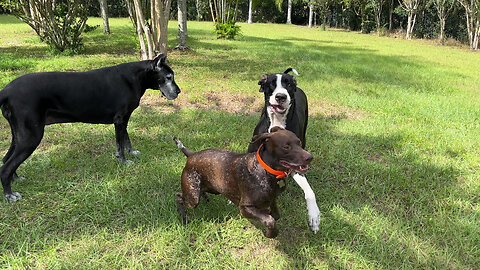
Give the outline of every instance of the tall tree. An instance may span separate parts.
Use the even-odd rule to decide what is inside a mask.
[[[253,0],[249,0],[249,4],[248,17],[248,22],[249,24],[253,23],[252,14],[253,13],[252,10]]]
[[[201,20],[201,9],[200,0],[196,0],[195,5],[197,14],[196,16],[196,20],[199,21]]]
[[[156,24],[155,29],[155,45],[160,53],[167,54],[168,42],[168,23],[171,6],[171,0],[150,0],[155,2],[153,6],[155,7],[155,18],[157,18],[155,21]]]
[[[440,29],[439,40],[441,44],[444,44],[445,38],[445,31],[446,21],[451,12],[452,11],[455,4],[455,0],[433,0],[433,3],[436,9],[440,24]]]
[[[389,32],[391,32],[393,28],[393,18],[394,2],[395,4],[394,0],[391,0],[389,6]]]
[[[308,27],[311,28],[312,28],[313,24],[314,10],[314,5],[311,1],[308,6],[309,6],[309,22]]]
[[[478,49],[480,32],[480,0],[459,0],[460,4],[465,8],[466,13],[466,17],[467,29],[470,47],[473,51]]]
[[[223,24],[231,22],[236,22],[238,11],[238,0],[213,0],[213,3],[209,0],[210,7],[213,21],[219,23],[223,23]]]
[[[291,24],[292,5],[292,0],[287,0],[287,17],[286,24]],[[281,11],[284,0],[274,0],[277,7],[279,11]]]
[[[141,59],[153,59],[156,51],[167,55],[168,43],[168,32],[167,34],[169,14],[171,5],[171,0],[148,0],[144,1],[138,0],[125,0],[130,17],[136,29],[140,45],[140,51]],[[144,12],[144,6],[150,7],[150,14]],[[147,42],[145,45],[145,39]]]
[[[361,29],[362,33],[367,33],[367,21],[368,15],[367,10],[368,0],[343,0],[347,8],[351,8],[357,16],[359,16],[361,20]]]
[[[416,20],[417,13],[418,7],[420,3],[420,0],[399,0],[399,2],[401,6],[407,13],[408,18],[407,20],[406,39],[411,39]]]
[[[99,1],[100,9],[100,14],[103,20],[103,33],[106,34],[110,34],[109,19],[108,13],[108,9],[107,0],[97,0]]]
[[[290,24],[292,23],[291,21],[292,5],[292,0],[288,0],[287,5],[287,19],[286,24]]]
[[[378,35],[380,33],[381,25],[381,21],[382,9],[384,4],[384,0],[369,0],[371,6],[374,12],[375,15],[376,27]]]
[[[178,40],[179,44],[174,48],[176,49],[183,50],[187,50],[190,48],[186,45],[187,35],[188,37],[187,28],[187,0],[179,0],[177,1],[178,7]]]

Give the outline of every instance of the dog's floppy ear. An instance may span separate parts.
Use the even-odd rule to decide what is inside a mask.
[[[255,135],[252,139],[251,144],[261,144],[265,142],[270,138],[271,134],[269,133],[261,133],[263,134]]]
[[[156,58],[152,61],[154,61],[154,65],[157,67],[159,67],[164,64],[165,64],[165,63],[167,56],[164,54],[159,54],[159,55],[155,57]]]
[[[258,85],[260,85],[261,86],[259,92],[264,92],[263,86],[264,86],[267,81],[268,76],[267,74],[263,74],[262,77],[258,83]]]

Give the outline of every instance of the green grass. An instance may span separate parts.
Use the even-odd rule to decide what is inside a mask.
[[[304,27],[269,24],[241,24],[243,34],[235,41],[216,40],[211,22],[189,22],[189,52],[170,51],[169,60],[182,91],[178,99],[172,102],[164,100],[157,92],[149,90],[131,119],[129,129],[134,147],[142,152],[134,166],[121,166],[114,156],[115,148],[113,127],[103,125],[67,124],[48,126],[41,146],[18,170],[27,180],[13,183],[13,189],[22,193],[25,198],[15,204],[0,202],[0,268],[60,268],[243,269],[247,268],[304,269],[475,269],[480,266],[480,182],[478,170],[480,165],[480,54],[456,48],[434,46],[422,41],[407,41],[343,31],[324,31]],[[259,116],[263,98],[257,83],[263,73],[280,72],[294,66],[300,73],[296,80],[309,97],[310,114],[306,145],[315,157],[308,179],[316,194],[322,217],[320,232],[315,235],[308,230],[303,192],[292,180],[279,199],[281,218],[278,224],[280,233],[277,239],[266,239],[255,225],[240,216],[237,209],[220,196],[211,196],[210,202],[202,202],[196,210],[188,211],[193,223],[183,227],[177,217],[174,194],[180,189],[179,178],[185,159],[170,139],[176,135],[193,150],[218,147],[244,152]],[[100,28],[85,35],[85,53],[75,56],[53,56],[29,28],[12,17],[0,16],[0,88],[21,74],[39,71],[84,70],[137,60],[137,48],[135,35],[128,19],[111,19],[112,36],[103,36]],[[0,118],[0,153],[5,153],[10,143],[8,122]],[[170,22],[170,47],[176,46],[176,22]],[[91,18],[89,25],[102,24],[98,18]]]

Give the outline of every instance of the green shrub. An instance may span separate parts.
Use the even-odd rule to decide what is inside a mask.
[[[236,35],[240,33],[240,26],[234,24],[236,23],[232,21],[230,21],[226,23],[217,22],[215,25],[216,30],[215,31],[218,39],[219,38],[234,39]]]

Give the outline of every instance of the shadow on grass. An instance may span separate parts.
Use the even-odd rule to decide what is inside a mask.
[[[449,268],[454,266],[463,268],[472,263],[465,260],[461,252],[451,252],[462,249],[462,244],[449,237],[449,233],[459,229],[469,235],[470,229],[450,225],[446,228],[444,219],[451,219],[440,208],[443,201],[456,187],[453,183],[459,172],[452,167],[440,167],[421,160],[414,154],[401,153],[403,137],[399,134],[387,137],[376,137],[340,134],[335,131],[335,123],[342,120],[328,120],[319,116],[311,118],[308,136],[308,147],[316,157],[316,165],[307,175],[314,190],[323,216],[320,232],[315,236],[300,226],[290,225],[279,235],[280,249],[294,259],[293,268],[304,268],[314,264],[316,258],[302,256],[301,249],[316,247],[330,266],[342,268],[356,268],[365,263],[372,266],[388,269],[398,268],[404,265],[423,268]],[[287,202],[303,196],[302,192],[297,187],[289,189]],[[460,215],[455,217],[460,224],[465,215]],[[289,219],[296,210],[288,213]],[[298,220],[298,216],[288,221]],[[439,238],[438,232],[444,233]]]
[[[407,264],[419,267],[449,267],[453,265],[462,268],[471,263],[471,258],[462,257],[463,244],[448,236],[449,230],[458,230],[463,234],[469,234],[471,229],[462,227],[461,219],[469,217],[461,212],[449,217],[438,208],[444,198],[456,188],[451,182],[459,173],[451,167],[438,167],[421,160],[414,154],[402,153],[402,134],[386,137],[376,137],[341,134],[336,129],[336,125],[343,120],[342,116],[334,117],[312,116],[308,132],[308,148],[316,159],[307,175],[323,215],[320,232],[316,235],[310,232],[306,223],[306,213],[303,192],[293,181],[289,181],[287,190],[278,198],[281,217],[279,223],[278,250],[289,256],[289,267],[304,268],[320,259],[334,267],[354,266],[365,262],[385,268],[400,267]],[[1,247],[15,253],[20,252],[25,241],[45,243],[47,245],[70,240],[87,232],[94,234],[99,230],[107,229],[117,232],[126,232],[145,227],[152,229],[179,224],[174,195],[180,188],[179,180],[185,159],[170,139],[174,136],[181,138],[184,144],[196,151],[207,148],[225,148],[240,152],[245,151],[258,116],[199,110],[182,110],[173,105],[173,112],[164,114],[154,108],[140,107],[132,117],[129,129],[134,147],[143,152],[132,167],[120,165],[114,155],[115,148],[113,127],[76,124],[48,126],[42,147],[18,170],[29,179],[14,184],[13,189],[24,194],[24,200],[15,204],[2,204],[4,224],[20,223],[26,226],[3,229]],[[238,215],[238,209],[220,196],[211,196],[210,202],[202,201],[197,209],[188,212],[190,218],[201,228],[203,223],[220,223]],[[301,249],[314,249],[321,258],[304,255]],[[447,221],[448,227],[442,228]]]

